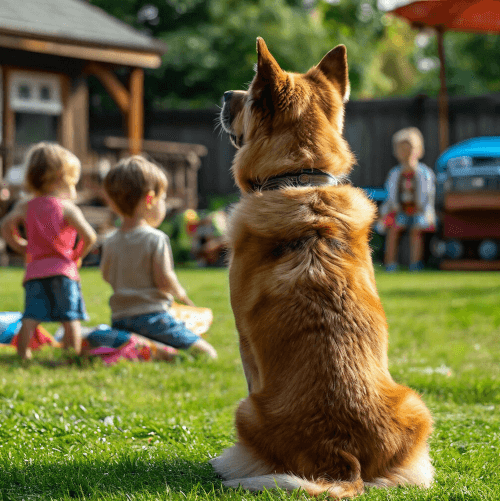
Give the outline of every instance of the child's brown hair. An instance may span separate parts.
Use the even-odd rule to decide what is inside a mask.
[[[154,191],[156,197],[166,191],[168,184],[166,176],[162,169],[141,156],[136,155],[122,160],[113,168],[109,171],[104,180],[104,188],[107,195],[121,213],[127,216],[133,216],[137,206],[140,201],[150,190]]]
[[[62,180],[66,181],[70,185],[76,185],[80,177],[81,165],[80,161],[75,155],[65,148],[56,143],[40,142],[33,146],[29,151],[26,158],[26,163],[27,167],[25,177],[25,186],[28,191],[41,194],[47,193],[54,184]]]
[[[402,129],[395,133],[392,138],[392,141],[394,153],[396,156],[396,145],[404,141],[410,143],[414,149],[416,149],[419,153],[419,158],[422,158],[424,154],[424,140],[423,136],[421,132],[418,128],[414,127],[408,127],[403,129]]]

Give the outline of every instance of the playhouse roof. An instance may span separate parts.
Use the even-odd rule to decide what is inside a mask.
[[[159,65],[159,56],[167,50],[165,44],[139,31],[83,0],[0,0],[0,46],[48,53],[60,53],[56,49],[63,47],[102,49],[154,55],[158,64],[142,63],[138,60],[136,65],[148,67]],[[26,38],[40,43],[26,44]],[[64,55],[72,57],[70,49]],[[82,52],[81,57],[77,55],[73,57],[86,58]],[[88,59],[93,60],[91,50]]]

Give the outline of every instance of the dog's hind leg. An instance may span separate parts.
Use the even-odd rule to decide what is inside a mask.
[[[425,443],[411,458],[402,465],[391,469],[385,476],[377,478],[365,484],[368,487],[392,487],[400,485],[415,485],[420,487],[427,488],[432,485],[434,474],[434,467],[432,466],[427,445]]]
[[[273,472],[273,468],[268,465],[263,461],[255,458],[246,446],[238,442],[233,446],[223,451],[222,455],[211,460],[210,462],[217,474],[227,481],[235,478],[256,476],[269,474]]]

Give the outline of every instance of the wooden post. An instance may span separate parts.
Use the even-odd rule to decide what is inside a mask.
[[[2,170],[4,172],[0,172],[0,179],[2,179],[8,168],[12,166],[14,157],[15,135],[15,115],[10,105],[10,79],[11,71],[9,67],[3,66],[2,69],[2,87],[3,91],[2,116],[2,145],[4,150]]]
[[[61,145],[71,151],[74,151],[74,112],[72,104],[72,97],[71,80],[69,76],[65,75],[61,75],[60,79],[61,87],[61,98],[63,109],[60,117],[59,130],[59,141]]]
[[[447,88],[446,83],[445,66],[444,39],[444,27],[437,27],[437,34],[438,50],[440,62],[440,89],[438,97],[438,113],[439,135],[439,140],[440,154],[449,146],[449,112]]]
[[[88,162],[89,152],[89,141],[88,137],[89,131],[89,102],[88,87],[86,81],[83,79],[78,79],[72,93],[71,102],[73,113],[73,132],[74,136],[73,151],[78,158],[82,161],[82,166],[84,169]]]
[[[133,68],[130,75],[130,89],[129,87],[130,105],[128,115],[128,128],[129,150],[131,155],[138,154],[142,151],[142,146],[144,122],[144,107],[143,103],[144,93],[144,72],[142,68]]]
[[[193,152],[188,153],[188,163],[189,163],[186,174],[187,184],[187,189],[186,187],[187,195],[187,207],[192,209],[196,209],[198,205],[198,171],[201,165],[201,159]]]
[[[183,199],[187,206],[186,179],[186,166],[182,160],[172,162],[174,167],[173,180],[174,196],[185,198]]]
[[[130,106],[130,98],[129,93],[113,72],[103,65],[98,63],[89,63],[85,68],[87,72],[93,74],[97,77],[113,100],[115,101],[123,115],[125,115],[129,112]]]

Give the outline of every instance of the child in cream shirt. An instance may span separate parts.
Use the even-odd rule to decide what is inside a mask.
[[[156,228],[165,218],[167,179],[162,170],[142,157],[134,156],[119,162],[107,175],[104,181],[104,188],[111,207],[121,216],[122,226],[104,243],[101,264],[102,277],[114,288],[110,301],[113,328],[132,332],[179,349],[191,349],[206,353],[210,358],[217,359],[217,352],[209,343],[188,329],[184,323],[174,318],[169,312],[174,297],[179,301],[189,305],[193,305],[176,276],[168,236]]]

